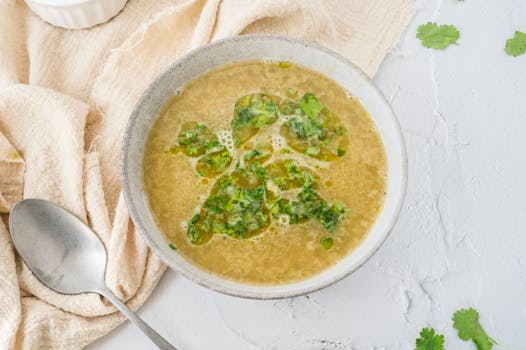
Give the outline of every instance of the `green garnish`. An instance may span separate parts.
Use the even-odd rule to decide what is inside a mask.
[[[258,159],[263,157],[264,155],[264,153],[256,149],[254,149],[244,156],[244,158],[245,160]]]
[[[224,172],[228,168],[232,161],[232,157],[229,151],[224,148],[219,151],[208,154],[199,159],[197,163],[196,169],[198,174],[202,176],[209,177],[214,177]]]
[[[206,153],[211,150],[221,145],[220,144],[215,134],[210,131],[206,125],[193,122],[186,122],[183,126],[181,131],[178,136],[177,143],[179,147],[175,146],[170,147],[170,153],[176,153],[180,148],[187,156],[196,157]]]
[[[245,153],[244,158],[245,162],[249,163],[256,162],[262,163],[271,157],[273,150],[272,146],[268,144],[264,143],[260,144],[259,143],[256,147],[246,154]]]
[[[322,109],[322,105],[318,100],[315,95],[314,95],[310,93],[306,93],[300,100],[299,104],[301,109],[305,115],[312,119],[316,118],[316,117]]]
[[[327,250],[331,249],[334,244],[334,239],[331,237],[320,238],[320,245],[326,250]]]
[[[287,68],[291,67],[291,63],[286,61],[280,61],[278,64],[279,67],[282,68]]]
[[[231,166],[233,159],[232,154],[219,142],[217,137],[203,124],[192,122],[184,124],[176,143],[167,152],[176,153],[181,151],[190,157],[199,157],[196,167],[197,174],[206,177],[218,177],[202,207],[188,222],[187,235],[192,244],[204,244],[216,234],[226,235],[238,239],[249,238],[262,232],[270,225],[270,221],[284,215],[288,216],[288,224],[298,224],[310,219],[317,220],[327,232],[334,233],[339,220],[347,209],[340,203],[329,204],[318,192],[319,177],[299,165],[292,159],[278,160],[266,165],[267,160],[271,158],[274,150],[270,143],[260,143],[253,147],[249,142],[242,149],[250,149],[241,160],[237,160],[232,171],[225,173]],[[315,95],[308,93],[297,100],[285,99],[280,105],[278,97],[261,93],[244,96],[237,100],[231,125],[235,143],[238,147],[257,133],[259,129],[275,123],[280,115],[289,116],[279,132],[286,137],[289,147],[308,156],[324,160],[332,160],[345,154],[344,148],[347,144],[347,131],[334,114],[322,105]],[[332,236],[320,239],[320,244],[326,249],[330,249],[334,243]],[[281,148],[280,154],[290,153],[290,148]],[[291,95],[298,92],[291,87],[287,92]]]
[[[327,231],[331,233],[335,231],[338,222],[341,217],[346,211],[345,207],[340,203],[336,203],[331,206],[310,186],[305,186],[297,196],[297,200],[289,202],[285,200],[278,202],[279,213],[288,215],[290,219],[289,224],[297,224],[312,218],[316,218]]]
[[[309,156],[314,157],[318,156],[320,153],[320,148],[316,146],[309,146],[304,152],[305,154]]]
[[[293,134],[300,139],[317,138],[321,138],[325,136],[325,133],[322,126],[316,120],[308,118],[305,116],[298,116],[292,118],[288,121],[289,131]]]
[[[282,114],[286,115],[290,115],[294,113],[300,113],[300,107],[297,101],[295,101],[291,99],[284,99],[279,106],[279,110]]]
[[[290,100],[283,102],[279,109],[285,114],[290,110],[290,117],[282,126],[280,132],[287,140],[292,148],[311,157],[327,161],[333,160],[341,156],[341,151],[348,144],[347,131],[340,123],[339,118],[326,108],[324,108],[318,99],[313,94],[307,93],[297,102]]]
[[[517,57],[526,53],[526,33],[520,32],[521,31],[516,31],[514,35],[515,36],[511,38],[506,41],[505,52],[509,55],[514,56],[512,57]]]
[[[454,328],[458,330],[458,335],[462,340],[467,341],[472,340],[478,350],[490,350],[497,342],[489,337],[479,322],[479,314],[475,309],[471,308],[469,309],[462,309],[455,312],[453,316]]]
[[[438,25],[432,22],[429,22],[424,25],[419,26],[418,28],[416,37],[421,40],[423,46],[434,49],[443,50],[451,44],[457,44],[460,34],[458,30],[455,26],[449,25]]]
[[[261,167],[255,162],[251,168],[240,168],[232,173],[223,176],[218,180],[209,197],[205,201],[201,213],[193,217],[188,225],[187,234],[193,244],[202,244],[206,242],[215,234],[223,234],[242,239],[250,237],[261,232],[269,225],[270,219],[265,201],[265,188],[261,172]]]
[[[444,350],[444,335],[436,333],[434,329],[430,328],[423,328],[420,333],[420,337],[416,341],[416,345],[415,350]]]
[[[337,224],[341,216],[346,212],[346,208],[342,203],[338,202],[329,207],[325,201],[318,210],[317,217],[320,222],[325,229],[330,232],[333,233],[336,229]]]
[[[278,98],[264,94],[252,94],[244,96],[237,100],[234,110],[234,118],[231,123],[232,128],[235,141],[237,145],[247,140],[254,135],[261,128],[274,123],[278,117],[278,107],[277,102]]]
[[[169,248],[173,249],[171,250],[176,250],[176,248],[174,244],[170,243],[169,244]]]
[[[294,188],[309,187],[313,186],[317,180],[317,177],[311,174],[307,169],[297,166],[295,162],[291,159],[276,161],[266,166],[266,169],[272,182],[282,190],[289,190]]]

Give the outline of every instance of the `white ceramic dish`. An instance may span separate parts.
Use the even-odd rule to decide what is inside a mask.
[[[390,107],[383,96],[363,73],[344,57],[317,45],[290,38],[267,35],[246,35],[218,41],[198,49],[186,55],[169,67],[144,93],[131,116],[125,133],[121,158],[121,173],[124,196],[133,221],[147,243],[170,267],[180,272],[188,278],[202,285],[227,294],[244,297],[266,299],[289,297],[308,293],[325,287],[343,278],[361,266],[379,247],[387,237],[398,215],[405,192],[407,175],[405,146],[398,123]],[[226,64],[252,60],[272,60],[289,61],[316,71],[332,79],[348,90],[354,97],[358,98],[374,120],[385,147],[388,164],[388,184],[384,206],[373,226],[363,242],[351,253],[334,266],[315,276],[306,280],[288,284],[273,286],[245,284],[219,277],[197,267],[169,248],[168,243],[157,227],[150,212],[147,199],[143,190],[142,164],[145,142],[151,127],[161,109],[177,90],[204,73]]]
[[[125,5],[128,0],[25,0],[28,6],[40,17],[45,21],[56,26],[68,29],[77,29],[88,28],[106,22],[116,15]]]

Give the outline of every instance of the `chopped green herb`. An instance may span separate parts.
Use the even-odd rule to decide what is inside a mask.
[[[326,250],[327,250],[331,249],[334,244],[334,239],[331,237],[326,237],[321,239],[320,240],[320,245]]]
[[[297,200],[289,202],[290,201],[278,201],[279,213],[286,214],[290,217],[289,224],[297,224],[315,217],[328,232],[333,233],[341,216],[346,212],[346,208],[340,203],[336,203],[331,206],[310,186],[306,186],[297,194]]]
[[[232,157],[229,151],[224,148],[219,151],[208,154],[199,159],[196,166],[197,171],[199,175],[209,177],[214,177],[223,173],[230,165],[232,161]]]
[[[269,176],[276,186],[282,190],[289,190],[294,188],[307,187],[313,186],[317,180],[317,178],[304,168],[297,166],[295,162],[291,159],[287,159],[273,162],[266,167]]]
[[[169,244],[169,248],[173,249],[171,250],[176,250],[176,248],[174,244],[170,243]]]
[[[458,335],[462,340],[467,341],[472,340],[478,350],[490,350],[497,342],[489,337],[479,322],[479,314],[475,309],[471,308],[469,309],[462,309],[455,312],[453,316],[454,328],[458,330]]]
[[[285,114],[283,105],[294,106],[299,105],[299,112],[297,107],[290,107],[292,111],[288,120],[281,127],[280,134],[288,140],[290,146],[297,151],[318,159],[328,161],[337,159],[338,155],[338,150],[346,147],[348,140],[346,128],[340,125],[340,119],[329,110],[323,107],[316,97],[312,94],[305,94],[298,103],[294,101],[282,103],[280,110]]]
[[[295,101],[290,99],[284,99],[279,106],[279,110],[282,114],[287,115],[296,114],[300,114],[301,112],[300,106],[299,106],[298,102]]]
[[[322,105],[316,97],[316,96],[310,93],[306,93],[301,99],[299,103],[301,109],[305,115],[312,119],[316,118],[316,117],[322,109],[323,107]]]
[[[334,131],[337,135],[344,136],[342,135],[347,135],[347,131],[344,127],[338,126],[335,129],[334,127]]]
[[[184,124],[182,129],[178,137],[177,142],[179,147],[175,146],[170,146],[170,152],[175,153],[180,149],[187,155],[192,157],[196,157],[206,153],[211,150],[221,145],[220,144],[215,134],[210,131],[206,125],[193,122],[189,122]]]
[[[291,67],[291,63],[286,61],[280,61],[278,64],[279,67],[282,68],[287,68]]]
[[[278,117],[278,109],[277,102],[278,98],[264,94],[252,94],[244,96],[237,100],[234,110],[234,118],[231,123],[232,128],[236,144],[242,143],[251,137],[261,128],[269,125],[275,122]]]
[[[248,168],[240,168],[232,173],[222,176],[215,185],[210,195],[205,201],[200,215],[193,217],[188,225],[187,234],[193,244],[203,244],[215,234],[224,234],[236,238],[247,238],[259,233],[267,227],[270,222],[269,211],[265,202],[265,195],[266,191],[263,178],[266,170],[255,163]]]
[[[248,154],[246,154],[244,158],[247,160],[253,159],[257,159],[261,158],[264,154],[260,151],[256,149],[252,149]]]
[[[317,213],[317,217],[320,222],[325,229],[329,232],[333,233],[335,230],[338,222],[340,218],[346,211],[346,209],[343,204],[338,202],[329,207],[325,201],[319,209]]]
[[[233,159],[231,154],[205,125],[192,122],[184,124],[176,143],[167,152],[174,153],[181,151],[189,156],[200,157],[195,168],[199,176],[210,177],[219,176],[199,213],[193,216],[188,222],[187,235],[192,244],[204,244],[216,234],[227,235],[237,239],[244,239],[263,232],[270,224],[271,219],[287,214],[290,224],[297,224],[312,219],[317,220],[329,233],[333,233],[346,208],[340,203],[329,204],[317,191],[319,178],[308,170],[299,166],[291,159],[279,160],[265,164],[275,151],[269,143],[261,143],[253,147],[249,142],[242,148],[251,150],[244,154],[242,161],[237,160],[233,171],[224,174],[231,166]],[[339,118],[321,104],[314,94],[308,93],[296,100],[286,99],[280,104],[280,98],[261,93],[244,96],[237,100],[231,125],[235,143],[238,147],[257,133],[259,129],[274,124],[280,114],[289,116],[279,132],[286,137],[289,147],[297,151],[321,160],[332,160],[345,154],[344,148],[348,145],[347,130],[340,123]],[[330,249],[334,243],[333,237],[324,237],[319,243],[326,249]],[[286,91],[291,96],[297,94],[297,89],[291,88]],[[280,154],[291,153],[289,148],[281,148]],[[296,192],[296,198],[291,197]]]
[[[251,163],[253,164],[249,164],[248,167],[249,170],[257,179],[262,180],[267,180],[268,176],[268,173],[266,169],[261,166],[257,163]]]
[[[429,22],[424,25],[419,26],[416,37],[421,40],[423,46],[434,49],[443,50],[451,44],[457,44],[460,34],[457,28],[451,25],[438,25],[432,22]]]
[[[512,57],[517,57],[526,53],[526,33],[520,32],[521,31],[516,31],[514,37],[511,38],[506,41],[505,52],[509,55],[514,56]]]
[[[262,163],[271,157],[273,150],[272,146],[268,144],[264,143],[262,144],[258,144],[256,147],[246,154],[245,153],[244,159],[247,163],[256,162]]]
[[[420,337],[416,341],[416,345],[415,350],[444,350],[444,336],[435,332],[435,330],[431,328],[423,328],[420,333]]]
[[[309,118],[305,116],[296,116],[298,117],[293,117],[288,121],[289,131],[293,134],[299,139],[318,138],[323,138],[325,135],[323,128],[316,120]]]
[[[309,146],[304,152],[305,154],[309,156],[314,157],[318,156],[320,153],[320,148],[316,146]]]

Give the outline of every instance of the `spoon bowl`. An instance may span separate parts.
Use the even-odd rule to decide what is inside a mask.
[[[39,280],[53,290],[65,294],[77,294],[85,292],[100,292],[105,289],[104,278],[106,263],[106,252],[103,244],[88,226],[71,213],[50,202],[38,199],[27,199],[16,204],[11,213],[9,222],[12,239],[19,254]]]

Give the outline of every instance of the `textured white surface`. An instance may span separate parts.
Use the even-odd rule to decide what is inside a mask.
[[[238,299],[206,290],[169,271],[139,314],[182,350],[229,349],[301,350],[328,349],[412,349],[420,328],[428,324],[446,335],[446,349],[475,349],[470,343],[460,341],[452,328],[451,315],[459,307],[475,306],[481,313],[481,321],[489,334],[501,344],[497,349],[526,349],[526,199],[526,56],[512,58],[503,53],[504,42],[516,29],[526,31],[526,2],[522,0],[441,0],[417,1],[417,12],[397,50],[386,59],[375,80],[393,106],[403,127],[409,155],[409,180],[407,197],[399,220],[387,241],[373,258],[354,274],[333,286],[305,297],[274,301],[255,301]],[[429,20],[457,25],[461,32],[460,45],[441,52],[424,49],[415,38],[416,26]],[[88,350],[133,349],[156,349],[147,339],[128,323],[91,346]]]

